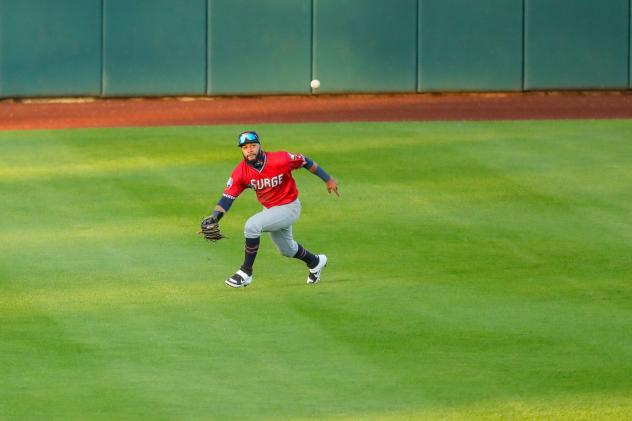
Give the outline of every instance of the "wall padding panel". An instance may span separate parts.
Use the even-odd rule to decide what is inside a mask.
[[[419,79],[421,91],[518,91],[522,89],[522,72],[523,0],[420,0]]]
[[[629,0],[611,0],[605,1],[583,0],[525,0],[525,89],[601,89],[624,88],[628,86],[629,68]]]
[[[104,64],[103,87],[105,96],[166,95],[203,95],[206,91],[206,0],[188,0],[184,2],[176,0],[104,0]]]
[[[101,78],[101,0],[0,0],[0,96],[95,96],[100,94]]]
[[[308,93],[311,68],[311,0],[267,0],[262,2],[249,0],[209,0],[209,77],[208,90],[209,94],[261,94],[287,93]]]
[[[314,0],[314,76],[321,81],[320,92],[416,92],[417,55],[417,0],[384,1],[380,0]]]

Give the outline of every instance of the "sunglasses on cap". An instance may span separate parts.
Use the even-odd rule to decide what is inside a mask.
[[[239,141],[238,146],[241,146],[250,143],[260,143],[259,138],[256,132],[250,131],[246,132],[244,132],[239,135]]]

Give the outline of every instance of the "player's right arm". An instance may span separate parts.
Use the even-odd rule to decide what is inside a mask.
[[[237,166],[227,181],[224,191],[220,199],[215,206],[212,216],[218,222],[230,208],[235,199],[247,188],[247,184],[244,182],[238,167]]]

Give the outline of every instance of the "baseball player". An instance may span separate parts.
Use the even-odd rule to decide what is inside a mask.
[[[244,231],[245,237],[245,255],[243,264],[225,283],[231,287],[237,288],[249,285],[253,278],[253,266],[259,247],[262,231],[268,233],[282,255],[304,261],[309,269],[307,284],[314,284],[319,281],[323,270],[327,263],[327,256],[323,254],[315,255],[296,242],[292,234],[292,226],[300,216],[301,206],[295,181],[292,176],[292,171],[301,168],[305,168],[323,180],[329,193],[333,192],[339,196],[336,180],[328,175],[322,167],[306,156],[283,151],[275,152],[265,152],[261,147],[259,135],[253,131],[245,131],[238,136],[238,145],[241,149],[244,159],[236,166],[227,182],[226,187],[210,218],[211,222],[217,223],[230,208],[234,200],[247,188],[254,189],[258,200],[263,206],[263,210],[249,218],[246,222]]]

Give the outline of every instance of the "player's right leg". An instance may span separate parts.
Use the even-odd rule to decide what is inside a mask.
[[[229,286],[236,288],[248,286],[252,282],[253,266],[259,249],[261,230],[260,215],[258,213],[247,220],[245,227],[245,237],[244,260],[239,270],[224,282]]]
[[[243,271],[244,270],[239,269],[229,278],[224,282],[229,286],[235,288],[245,287],[249,285],[252,281],[252,275],[249,275]]]

